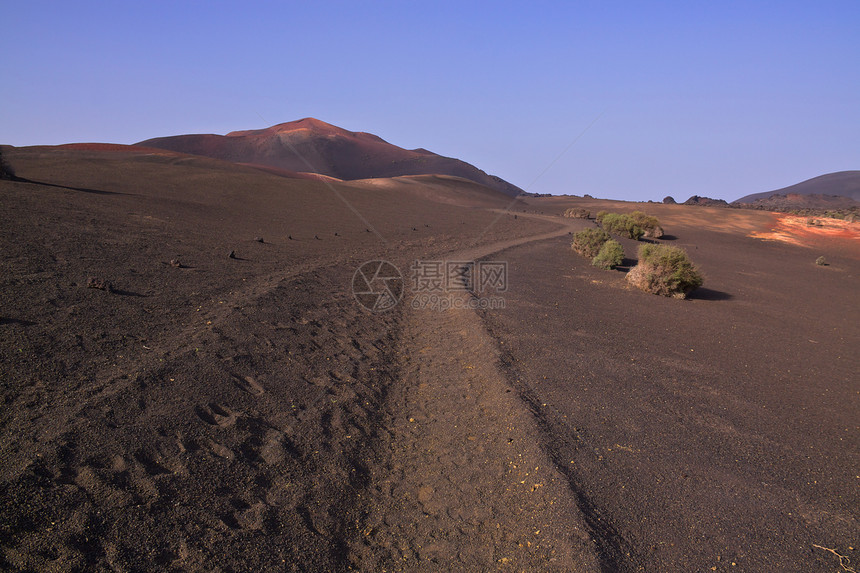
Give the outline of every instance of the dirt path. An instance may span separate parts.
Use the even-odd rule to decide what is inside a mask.
[[[372,501],[373,512],[368,518],[356,551],[361,557],[359,567],[363,570],[396,571],[470,571],[491,570],[514,571],[599,571],[598,561],[585,522],[563,476],[557,471],[535,438],[540,434],[531,411],[510,386],[500,367],[500,352],[475,311],[456,307],[445,311],[426,308],[407,310],[400,351],[402,366],[401,386],[392,390],[387,427],[391,433],[389,456],[379,475],[373,476]],[[449,260],[471,261],[515,245],[565,234],[585,222],[567,222],[561,230],[526,239],[520,239],[454,253]]]

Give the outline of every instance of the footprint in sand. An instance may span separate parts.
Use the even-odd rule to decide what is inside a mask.
[[[242,511],[235,514],[235,520],[242,529],[255,530],[260,530],[264,528],[265,524],[265,518],[269,508],[262,502],[258,502],[253,505],[247,507]]]
[[[155,476],[171,473],[153,454],[145,450],[141,449],[132,454],[134,457],[140,465],[141,465],[148,475]]]
[[[238,414],[225,407],[223,407],[215,403],[211,403],[207,406],[196,406],[195,411],[199,418],[210,425],[226,428],[234,425],[238,417]]]
[[[265,393],[264,387],[251,376],[243,376],[233,375],[233,381],[239,388],[255,396],[259,396]]]
[[[227,460],[233,460],[235,457],[235,453],[229,448],[211,439],[207,441],[208,448],[211,452],[217,456]]]
[[[282,463],[291,452],[292,448],[288,439],[282,432],[275,430],[269,430],[266,434],[266,442],[259,452],[259,457],[269,465],[276,465]]]

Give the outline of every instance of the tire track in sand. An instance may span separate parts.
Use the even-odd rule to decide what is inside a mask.
[[[401,356],[402,385],[392,390],[387,424],[391,434],[389,456],[370,490],[372,511],[367,517],[358,542],[353,547],[357,567],[362,570],[397,571],[599,571],[600,567],[594,542],[567,482],[538,444],[540,431],[532,413],[509,383],[500,367],[500,352],[475,311],[453,308],[447,311],[411,309],[405,312]],[[581,225],[568,221],[562,229],[530,238],[508,241],[449,255],[448,260],[474,260],[515,245],[560,236]]]

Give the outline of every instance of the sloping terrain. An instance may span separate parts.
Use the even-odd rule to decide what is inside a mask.
[[[570,251],[567,240],[532,243],[497,254],[525,284],[509,293],[506,309],[482,313],[495,337],[504,342],[513,385],[534,404],[535,413],[546,433],[546,447],[559,468],[563,468],[603,551],[607,571],[837,571],[840,561],[828,548],[857,562],[860,518],[856,470],[860,465],[860,403],[857,399],[858,358],[853,349],[860,340],[860,299],[855,284],[860,272],[859,235],[796,235],[794,243],[750,237],[777,218],[764,212],[555,199],[537,202],[549,213],[573,206],[616,211],[643,210],[659,217],[668,236],[663,243],[683,247],[705,274],[705,286],[683,302],[642,293],[626,284],[624,271],[602,271]],[[622,239],[626,256],[635,261],[636,242]],[[831,261],[829,267],[814,264],[819,254]]]
[[[388,463],[390,432],[385,425],[392,390],[410,384],[400,369],[412,350],[401,341],[401,311],[377,316],[358,307],[349,288],[353,274],[363,261],[385,258],[408,272],[410,261],[452,253],[463,246],[526,236],[558,226],[495,213],[511,200],[474,183],[449,178],[436,182],[361,186],[290,179],[212,159],[126,149],[85,148],[3,148],[19,180],[0,182],[0,244],[4,250],[0,288],[0,358],[4,364],[0,421],[1,568],[5,570],[278,570],[329,571],[397,563],[399,552],[363,550],[374,477]],[[479,528],[498,529],[490,514]],[[413,537],[408,544],[418,549],[424,541]],[[476,505],[468,495],[463,506]]]
[[[223,135],[184,135],[151,139],[138,145],[164,149],[241,163],[264,165],[294,172],[310,172],[347,180],[433,174],[455,176],[470,180],[511,196],[519,195],[522,190],[463,161],[438,155],[424,149],[408,150],[395,146],[372,134],[349,131],[312,118],[280,124],[265,129],[233,132]]]
[[[679,571],[838,570],[840,554],[857,561],[859,414],[856,392],[860,250],[855,235],[804,229],[796,244],[752,237],[776,227],[777,215],[758,211],[556,198],[516,199],[453,176],[426,175],[352,181],[298,179],[222,160],[136,147],[2,148],[17,179],[0,181],[0,360],[4,366],[0,397],[0,568],[5,570],[332,571]],[[667,243],[684,247],[705,274],[705,286],[685,302],[630,290],[621,271],[600,271],[570,251],[568,234],[594,222],[560,217],[569,206],[620,211],[644,210],[661,218]],[[430,289],[440,278],[414,269],[452,262],[456,271],[476,260],[507,265],[501,307],[480,309],[478,293]],[[361,264],[382,259],[400,269],[404,299],[386,314],[362,309],[352,291]],[[635,257],[635,242],[622,240],[628,259]]]
[[[766,207],[786,208],[790,207],[801,208],[843,208],[860,206],[860,171],[843,171],[823,175],[777,190],[748,195],[736,200],[732,204],[751,204]]]

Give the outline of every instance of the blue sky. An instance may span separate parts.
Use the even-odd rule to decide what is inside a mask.
[[[732,200],[747,194],[775,189],[829,172],[860,169],[860,11],[859,1],[760,2],[349,2],[57,2],[0,0],[4,28],[0,38],[0,143],[20,146],[88,141],[132,143],[152,137],[188,133],[218,133],[262,127],[311,116],[351,130],[372,132],[403,148],[421,147],[467,161],[532,192],[562,193],[631,200],[660,200],[668,194],[681,201],[695,194]]]

